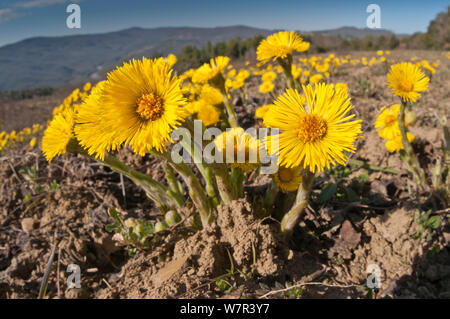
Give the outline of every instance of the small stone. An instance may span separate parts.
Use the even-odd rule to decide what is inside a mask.
[[[34,219],[32,218],[24,218],[21,222],[21,226],[23,231],[28,233],[32,231],[33,231],[34,227]]]
[[[89,297],[89,292],[84,288],[83,287],[79,288],[67,289],[65,293],[65,297],[68,299],[85,299]]]

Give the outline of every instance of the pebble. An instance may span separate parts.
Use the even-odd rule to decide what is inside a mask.
[[[21,222],[21,226],[23,231],[28,233],[32,231],[34,228],[34,219],[32,218],[23,218]]]

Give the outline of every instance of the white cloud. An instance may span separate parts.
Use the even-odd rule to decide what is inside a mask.
[[[29,8],[42,7],[58,4],[66,2],[66,0],[32,0],[30,1],[26,1],[15,4],[15,7],[29,9]]]
[[[16,17],[16,16],[15,12],[11,9],[9,8],[5,8],[7,9],[0,9],[0,23],[2,23],[10,20]]]
[[[78,3],[84,0],[70,0],[72,1],[64,0],[29,0],[27,1],[23,1],[12,4],[9,8],[0,8],[0,24],[19,17],[24,15],[24,11],[27,11],[36,8],[50,6],[67,2],[67,4],[72,3]]]

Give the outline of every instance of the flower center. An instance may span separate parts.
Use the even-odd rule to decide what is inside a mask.
[[[391,114],[388,114],[385,119],[385,126],[389,126],[393,125],[396,121],[397,120],[395,116]]]
[[[297,130],[297,136],[305,142],[313,142],[322,139],[326,135],[327,129],[327,123],[322,119],[319,116],[315,115],[308,114],[300,121],[299,126]]]
[[[291,170],[286,168],[281,168],[280,166],[278,174],[280,181],[284,182],[288,182],[292,180],[293,179],[292,172]]]
[[[157,95],[153,93],[147,93],[149,94],[144,94],[138,99],[137,106],[137,112],[143,120],[149,120],[154,121],[160,118],[164,112],[163,99]]]
[[[414,86],[412,82],[408,80],[402,80],[404,81],[400,82],[400,86],[399,84],[401,90],[407,92],[409,92],[413,90]]]

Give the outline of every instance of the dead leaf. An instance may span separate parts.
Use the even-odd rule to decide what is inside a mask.
[[[159,270],[157,274],[153,277],[153,280],[156,285],[160,285],[171,277],[178,271],[180,270],[190,256],[190,254],[189,254],[177,259],[170,262],[165,266]]]

